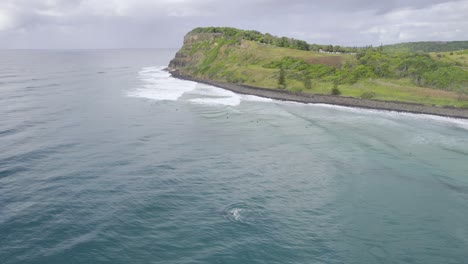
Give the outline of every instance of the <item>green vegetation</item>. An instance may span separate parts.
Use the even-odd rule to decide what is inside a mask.
[[[363,92],[360,97],[360,98],[365,99],[371,99],[375,97],[377,95],[373,92]]]
[[[463,69],[467,70],[468,68],[468,48],[467,50],[463,50],[450,52],[433,52],[429,53],[431,57],[435,59],[436,60],[451,64],[458,66]]]
[[[351,66],[352,69],[344,71],[346,81],[351,83],[362,78],[386,78],[395,79],[408,78],[412,80],[415,85],[420,86],[455,91],[455,92],[468,93],[468,72],[457,66],[446,61],[440,61],[433,58],[428,54],[414,53],[387,53],[370,51],[356,54],[357,60],[356,67]]]
[[[441,52],[454,51],[468,49],[468,41],[456,41],[444,42],[438,41],[440,42],[431,41],[433,42],[414,42],[404,43],[389,45],[384,46],[384,51],[391,52]]]
[[[304,78],[304,88],[308,90],[312,89],[312,84],[310,76],[306,75]]]
[[[459,107],[468,107],[468,51],[439,52],[425,53],[403,52],[387,52],[387,45],[376,49],[370,47],[357,49],[355,53],[344,53],[338,54],[313,51],[308,43],[308,48],[299,40],[275,37],[255,31],[248,31],[229,28],[197,28],[187,35],[183,46],[170,66],[189,76],[225,82],[244,84],[259,87],[286,89],[291,91],[321,94],[330,94],[377,100],[388,100],[419,103],[429,105],[447,105]],[[328,48],[334,49],[334,45]]]
[[[305,50],[316,51],[322,50],[326,52],[353,53],[363,49],[367,49],[368,47],[361,48],[355,47],[345,47],[329,45],[310,44],[305,41],[291,38],[274,36],[268,33],[264,34],[260,32],[253,30],[242,30],[234,28],[226,27],[199,27],[201,28],[196,28],[188,34],[202,34],[206,33],[211,34],[216,34],[223,35],[224,37],[241,39],[251,41],[267,44],[275,46],[301,50]]]
[[[278,80],[278,85],[280,89],[286,89],[287,85],[286,87],[286,81],[285,72],[283,67],[280,67],[280,70]]]
[[[333,84],[333,89],[332,87],[331,94],[333,95],[337,95],[335,96],[341,95],[341,92],[338,87],[338,83],[336,80]]]

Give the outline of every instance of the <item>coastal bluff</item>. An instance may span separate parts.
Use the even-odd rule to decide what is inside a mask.
[[[351,96],[346,93],[339,95],[333,95],[320,87],[327,86],[331,88],[336,81],[332,77],[340,70],[354,60],[356,53],[342,54],[325,54],[304,49],[298,44],[288,44],[297,46],[286,48],[267,42],[272,42],[264,38],[270,36],[254,31],[236,31],[219,32],[215,29],[211,31],[201,28],[189,32],[184,38],[183,45],[170,62],[167,69],[175,78],[190,80],[215,86],[242,94],[246,94],[275,99],[305,103],[319,103],[363,108],[414,113],[468,119],[468,108],[447,105],[439,105],[395,100],[383,100],[379,98],[365,98],[358,96]],[[278,87],[278,80],[280,72],[285,67],[288,87]],[[312,81],[318,88],[312,87],[311,89],[297,88],[302,86],[306,78]],[[429,91],[434,89],[414,87],[409,88],[414,90]],[[289,66],[285,60],[293,61],[294,66]],[[314,71],[326,73],[317,77]],[[438,94],[451,95],[450,92],[443,91]],[[465,100],[463,93],[458,100]],[[304,77],[305,72],[309,75]],[[285,41],[296,41],[289,39]]]

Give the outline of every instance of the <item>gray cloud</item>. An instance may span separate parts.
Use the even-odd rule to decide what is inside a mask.
[[[179,47],[186,32],[197,26],[232,26],[303,39],[311,43],[334,44],[354,46],[424,40],[453,40],[468,39],[468,0],[460,1],[428,0],[388,1],[352,0],[341,1],[295,0],[248,0],[226,1],[204,0],[3,0],[0,4],[0,48],[124,48]]]

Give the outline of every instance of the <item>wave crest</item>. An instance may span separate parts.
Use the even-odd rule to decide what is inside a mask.
[[[250,95],[242,95],[220,88],[213,86],[190,81],[173,78],[170,73],[164,70],[164,67],[146,67],[141,69],[138,73],[139,78],[142,82],[142,86],[134,90],[127,93],[128,96],[161,101],[166,100],[174,101],[181,100],[197,104],[213,106],[238,106],[242,101],[255,102],[272,102],[274,100]]]
[[[139,78],[143,83],[142,87],[128,93],[128,96],[135,97],[144,98],[161,101],[162,100],[176,101],[185,93],[192,90],[196,87],[197,83],[189,81],[181,80],[176,79],[171,76],[169,72],[165,71],[163,67],[146,67],[139,71]]]

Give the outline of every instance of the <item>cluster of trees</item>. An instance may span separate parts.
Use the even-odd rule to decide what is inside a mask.
[[[277,37],[267,33],[268,34],[264,34],[260,39],[256,40],[261,43],[282,47],[295,49],[302,50],[309,50],[309,44],[303,40],[299,40],[291,38],[283,37]]]
[[[395,44],[382,46],[375,48],[371,46],[361,47],[344,47],[336,45],[330,45],[310,44],[305,41],[292,38],[274,36],[268,33],[264,34],[258,31],[252,30],[242,30],[230,27],[199,27],[191,31],[194,33],[219,33],[225,36],[254,41],[271,45],[295,49],[317,51],[321,50],[327,52],[356,53],[364,50],[368,50],[392,52],[408,52],[412,53],[421,52],[439,52],[454,51],[468,49],[468,41],[433,42],[416,42]]]
[[[347,47],[336,45],[324,45],[314,44],[310,44],[309,46],[309,50],[316,51],[334,52],[345,53],[356,53],[362,50],[364,50],[372,48],[372,46],[366,47]]]
[[[352,47],[345,47],[329,45],[310,44],[305,41],[292,38],[283,37],[279,37],[272,35],[268,33],[264,34],[258,31],[252,30],[240,30],[235,28],[227,27],[205,27],[203,28],[197,28],[191,31],[194,33],[218,33],[228,37],[248,40],[271,45],[279,47],[291,48],[292,49],[318,51],[320,50],[328,52],[354,53],[364,48]]]

